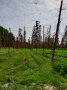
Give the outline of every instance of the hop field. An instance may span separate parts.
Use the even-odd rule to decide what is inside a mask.
[[[8,50],[3,48],[2,48],[0,52],[0,90],[46,90],[52,88],[52,90],[66,90],[67,86],[67,50],[63,50],[63,53],[62,50],[57,50],[55,51],[55,55],[54,62],[51,62],[52,54],[52,50],[47,50],[49,49],[44,50],[45,52],[44,56],[42,55],[43,53],[42,49],[38,49],[36,54],[36,50],[34,48],[33,50],[27,49],[18,49],[13,51],[13,49],[9,49],[12,51],[8,54]],[[49,86],[48,88],[46,87]]]

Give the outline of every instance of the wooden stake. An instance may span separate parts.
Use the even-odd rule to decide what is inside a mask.
[[[54,57],[56,45],[58,35],[60,23],[61,13],[63,4],[63,0],[61,0],[61,2],[59,14],[57,26],[56,31],[55,41],[54,44],[52,56],[52,61],[54,61]]]
[[[43,57],[44,55],[44,25],[43,27]]]

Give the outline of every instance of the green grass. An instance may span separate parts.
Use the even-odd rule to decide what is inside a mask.
[[[12,51],[8,54],[7,52],[6,54],[7,48],[6,49],[2,48],[0,53],[3,53],[1,54],[0,55],[0,90],[16,90],[14,89],[19,90],[47,90],[43,88],[44,84],[51,85],[55,86],[57,89],[55,90],[65,90],[67,87],[67,54],[66,56],[67,50],[64,50],[62,53],[62,50],[56,50],[55,52],[55,56],[54,60],[55,60],[52,64],[51,59],[52,58],[51,55],[52,54],[51,50],[45,50],[45,54],[43,57],[42,53],[42,49],[38,49],[37,54],[35,49],[32,51],[28,49],[19,49],[14,51],[14,52]],[[4,83],[5,84],[8,83],[9,83],[9,86],[8,87],[4,87]],[[31,84],[35,83],[35,85],[33,85]]]

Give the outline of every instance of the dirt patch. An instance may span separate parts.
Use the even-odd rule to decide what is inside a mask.
[[[32,86],[35,86],[36,84],[37,83],[32,83]]]
[[[3,87],[8,87],[9,83],[7,83],[3,85],[5,86]]]
[[[57,88],[51,85],[44,84],[43,88],[49,90],[55,90]]]
[[[25,88],[28,88],[26,87],[28,86],[24,85]]]

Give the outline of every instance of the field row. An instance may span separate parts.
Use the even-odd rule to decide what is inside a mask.
[[[37,54],[35,49],[32,51],[28,49],[23,49],[19,50],[20,49],[16,50],[15,51],[8,54],[2,55],[0,55],[0,90],[2,89],[3,90],[22,90],[23,87],[23,90],[46,90],[46,85],[52,85],[54,89],[55,87],[56,90],[65,90],[67,87],[67,59],[64,55],[64,57],[60,56],[62,57],[55,56],[55,61],[53,64],[51,61],[51,54],[46,54],[43,56],[42,54],[42,50],[38,50],[37,52]],[[60,55],[61,54],[61,50],[58,50],[58,54]],[[48,50],[45,52],[49,53],[52,52]],[[5,85],[6,84],[9,86],[5,87]],[[65,55],[67,51],[64,51]]]

